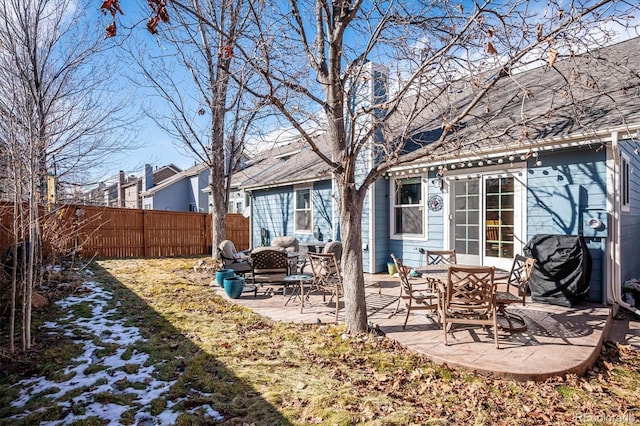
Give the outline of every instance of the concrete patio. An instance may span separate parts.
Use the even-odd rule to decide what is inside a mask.
[[[634,321],[615,326],[610,306],[586,303],[570,308],[530,302],[525,306],[510,307],[525,318],[528,330],[515,333],[499,331],[500,349],[495,349],[491,327],[484,330],[478,326],[455,325],[449,336],[449,346],[444,345],[442,329],[437,324],[435,314],[416,311],[410,313],[406,329],[402,327],[406,314],[403,302],[395,315],[400,289],[399,279],[385,274],[365,274],[367,306],[371,323],[378,326],[387,337],[395,340],[409,349],[423,354],[434,362],[520,380],[542,380],[552,376],[570,374],[582,375],[595,363],[603,343],[612,327],[618,341],[640,349],[640,330]],[[261,315],[278,321],[312,323],[333,323],[335,318],[335,306],[334,302],[324,305],[321,294],[311,294],[301,314],[300,299],[293,299],[285,306],[288,296],[259,289],[256,297],[251,293],[244,293],[241,298],[228,300],[246,307]],[[212,286],[216,292],[226,298],[224,290],[218,286]],[[343,321],[343,303],[341,299],[339,321]]]

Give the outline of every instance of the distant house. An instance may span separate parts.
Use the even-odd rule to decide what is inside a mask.
[[[363,214],[363,260],[365,272],[384,272],[391,252],[401,257],[409,267],[425,264],[424,249],[455,248],[461,263],[492,265],[508,268],[514,257],[535,234],[583,235],[593,262],[588,299],[593,301],[615,303],[630,307],[621,298],[621,284],[627,280],[640,277],[636,246],[640,236],[640,181],[633,179],[640,167],[640,39],[636,38],[605,48],[590,57],[574,57],[503,78],[492,96],[474,107],[465,122],[460,124],[442,146],[435,149],[428,157],[395,168],[371,187]],[[302,241],[336,239],[340,237],[335,205],[336,195],[330,172],[303,142],[276,148],[247,170],[236,186],[250,195],[252,247],[267,245],[272,237],[291,234]],[[442,133],[442,113],[429,108],[412,139],[428,144]],[[454,108],[462,109],[471,102],[472,94],[461,87],[451,93]],[[558,71],[570,74],[584,83],[575,86]],[[517,124],[524,120],[529,125],[526,132]],[[502,128],[501,136],[489,134]]]
[[[171,177],[181,172],[181,169],[172,164],[154,169],[151,165],[145,163],[142,176],[129,178],[126,183],[121,186],[124,192],[124,207],[142,209],[142,192],[150,189],[157,185],[159,185]]]
[[[193,166],[164,180],[163,182],[148,189],[142,191],[142,208],[145,209],[179,211],[204,212],[208,212],[208,196],[202,191],[208,186],[209,176],[209,169],[204,163],[200,163]]]
[[[142,208],[142,204],[141,193],[144,188],[150,188],[161,183],[165,180],[174,175],[182,171],[180,168],[172,164],[154,168],[150,164],[145,164],[142,178],[134,175],[126,176],[124,171],[120,171],[117,176],[114,183],[108,184],[101,182],[98,187],[88,191],[81,195],[74,201],[86,204],[114,207]]]

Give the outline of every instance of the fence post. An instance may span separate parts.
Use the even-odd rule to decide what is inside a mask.
[[[147,253],[146,234],[146,212],[143,208],[142,213],[142,237],[143,257],[147,257]]]

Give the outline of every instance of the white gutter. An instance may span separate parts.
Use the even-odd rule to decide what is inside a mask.
[[[507,154],[516,157],[514,161],[522,160],[520,156],[525,155],[531,152],[539,152],[581,146],[592,144],[611,142],[612,135],[616,135],[620,134],[625,138],[634,136],[630,133],[634,129],[640,128],[640,122],[633,125],[625,126],[599,132],[595,132],[588,134],[581,134],[570,137],[556,137],[537,142],[533,142],[525,146],[520,144],[511,146],[505,145],[498,145],[492,149],[480,149],[474,153],[469,153],[465,156],[448,155],[444,155],[432,160],[417,160],[408,164],[390,169],[391,172],[432,166],[436,164],[444,165],[453,163],[456,164],[463,162],[464,163],[471,161],[485,161],[489,157],[503,157]]]
[[[613,166],[607,168],[607,211],[611,212],[611,222],[610,226],[611,234],[609,239],[606,269],[607,281],[611,285],[607,285],[607,302],[613,301],[614,309],[614,313],[620,305],[621,306],[640,315],[640,311],[634,306],[629,304],[622,299],[621,265],[620,264],[620,243],[619,239],[621,234],[620,217],[621,212],[620,203],[620,195],[618,189],[620,186],[620,153],[618,143],[618,132],[611,133],[611,149],[607,156],[607,163]]]

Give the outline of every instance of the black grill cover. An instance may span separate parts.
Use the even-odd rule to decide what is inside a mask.
[[[530,280],[530,288],[533,301],[570,307],[576,302],[582,299],[588,293],[592,266],[592,260],[582,236],[553,235],[549,234],[537,234],[529,241],[523,249],[524,256],[536,258],[536,264]]]

